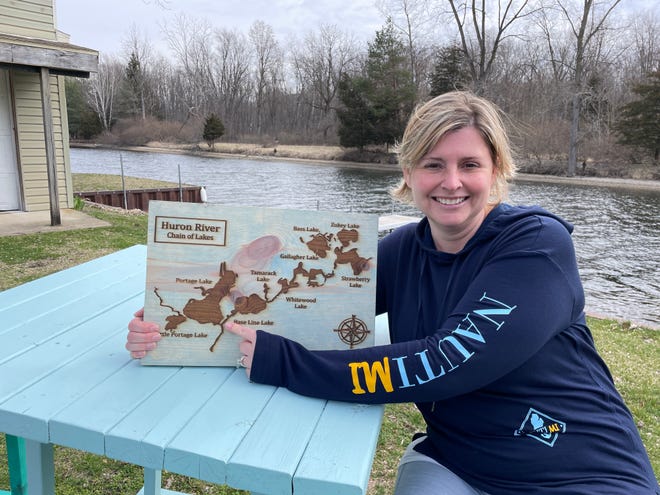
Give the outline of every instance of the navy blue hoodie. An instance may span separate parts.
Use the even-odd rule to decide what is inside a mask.
[[[538,207],[514,207],[503,204],[494,208],[460,253],[450,254],[435,249],[427,219],[398,229],[379,242],[377,272],[377,314],[387,312],[392,344],[348,351],[309,351],[292,341],[259,330],[251,380],[284,387],[301,394],[335,400],[365,403],[415,402],[427,424],[427,438],[415,448],[442,463],[472,485],[493,495],[538,493],[644,495],[660,493],[650,462],[630,413],[615,388],[608,369],[596,351],[584,314],[584,296],[571,237],[572,225]]]

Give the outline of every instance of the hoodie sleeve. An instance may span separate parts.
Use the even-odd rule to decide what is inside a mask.
[[[582,315],[583,295],[570,234],[561,222],[549,217],[532,216],[509,227],[488,244],[484,261],[468,280],[456,280],[462,292],[452,308],[445,308],[447,317],[434,328],[424,328],[424,338],[414,338],[419,322],[413,323],[416,308],[386,307],[393,301],[387,294],[388,304],[379,303],[380,310],[387,309],[392,333],[399,343],[362,349],[339,351],[310,351],[290,340],[259,330],[251,379],[256,382],[286,387],[300,394],[328,399],[362,403],[427,402],[442,400],[478,389],[502,377],[527,361],[555,336]],[[406,258],[412,255],[399,249],[392,257]],[[392,279],[386,282],[389,287],[381,290],[380,300],[391,290]],[[405,284],[395,289],[405,292]],[[394,259],[383,259],[388,265]]]

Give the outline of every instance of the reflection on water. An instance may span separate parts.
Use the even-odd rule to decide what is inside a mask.
[[[581,276],[587,297],[587,309],[595,313],[636,320],[655,326],[660,323],[660,280],[657,275],[660,271],[660,193],[652,191],[621,190],[592,187],[570,187],[563,185],[543,185],[527,183],[515,185],[511,194],[513,202],[540,204],[570,221],[575,227],[573,234]]]
[[[538,204],[570,221],[576,227],[573,236],[587,299],[587,310],[594,313],[628,319],[655,326],[660,323],[660,236],[660,192],[621,190],[594,187],[531,183],[517,183],[512,187],[510,202],[516,204]],[[122,152],[125,175],[177,182],[180,174],[183,183],[206,186],[209,201],[226,204],[305,209],[338,210],[382,214],[392,213],[420,214],[410,207],[404,207],[390,198],[387,191],[400,180],[397,172],[272,161],[206,158],[190,156],[153,153]],[[71,149],[72,172],[121,174],[119,152],[110,150]]]

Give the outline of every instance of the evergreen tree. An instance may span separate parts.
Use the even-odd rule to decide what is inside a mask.
[[[432,97],[455,90],[467,89],[470,79],[470,73],[465,58],[463,50],[457,44],[452,44],[441,48],[437,54],[433,72],[430,77],[430,95]]]
[[[133,117],[146,118],[145,86],[145,75],[140,60],[135,52],[132,52],[124,72],[125,78],[124,84],[122,88],[122,99],[125,114]]]
[[[408,67],[405,46],[396,33],[393,23],[389,19],[382,31],[377,31],[374,42],[369,44],[368,57],[366,65],[366,71],[369,82],[369,96],[375,117],[375,144],[393,144],[402,136],[407,120],[414,105],[415,88],[413,82],[413,77]]]
[[[619,142],[626,145],[635,146],[649,151],[652,155],[656,166],[660,157],[660,70],[649,74],[648,81],[634,86],[633,91],[640,98],[622,107],[621,118],[615,127],[620,136]]]
[[[393,24],[389,21],[383,30],[377,32],[374,41],[369,44],[368,56],[364,69],[364,75],[351,77],[343,76],[339,86],[339,97],[343,106],[338,112],[340,126],[338,132],[342,146],[356,146],[362,148],[368,144],[393,144],[402,136],[406,121],[414,104],[414,87],[412,75],[407,65],[404,45],[396,35]]]
[[[346,147],[357,147],[362,149],[367,145],[375,142],[375,131],[374,127],[375,117],[370,104],[366,99],[368,80],[362,77],[350,78],[344,73],[338,85],[338,96],[344,106],[336,111],[340,123],[338,133],[341,146]]]
[[[225,130],[224,125],[222,122],[215,114],[211,113],[205,120],[203,132],[203,138],[207,143],[210,149],[214,150],[214,145],[216,140],[220,138],[224,134]]]

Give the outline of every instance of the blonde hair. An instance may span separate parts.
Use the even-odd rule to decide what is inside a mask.
[[[510,142],[503,123],[503,113],[494,103],[468,92],[454,91],[437,96],[417,107],[409,119],[402,140],[397,147],[401,169],[411,172],[431,150],[445,134],[466,127],[473,127],[479,131],[490,150],[494,165],[495,178],[491,191],[490,204],[496,204],[506,199],[508,191],[508,181],[514,177],[515,171]],[[412,192],[403,178],[391,192],[391,196],[408,204],[412,202]]]

